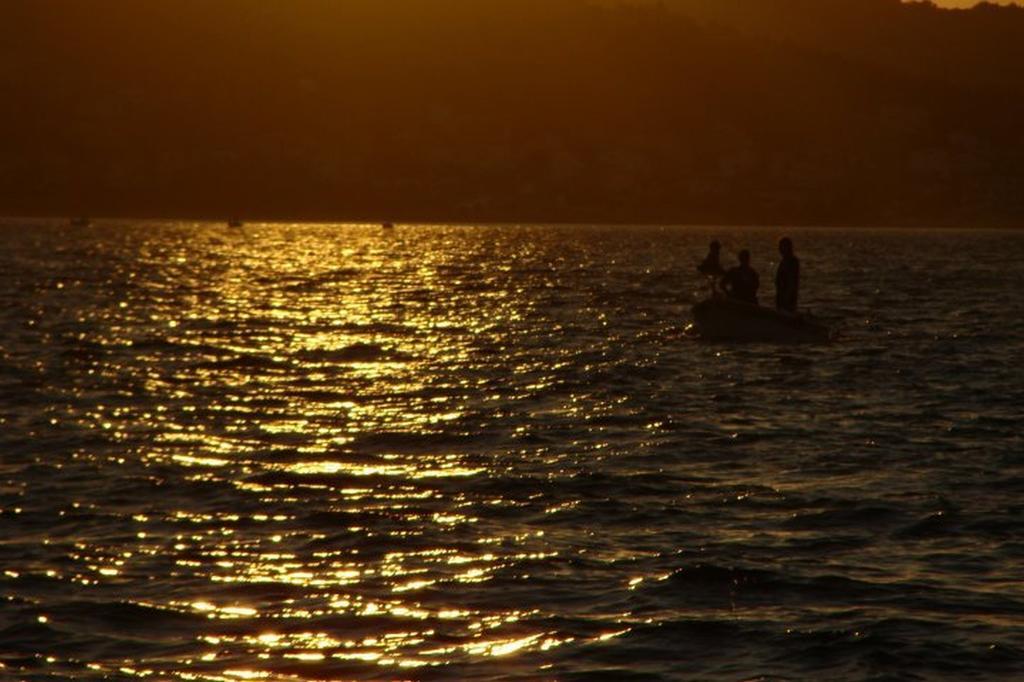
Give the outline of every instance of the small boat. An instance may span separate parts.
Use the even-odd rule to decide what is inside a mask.
[[[394,229],[395,225],[391,222],[383,222],[381,226],[383,230],[384,229],[387,230]]]
[[[84,217],[79,217],[75,218],[71,218],[69,222],[72,227],[89,227],[91,224],[91,219]]]
[[[702,338],[711,341],[759,342],[781,344],[804,343],[827,343],[835,339],[835,331],[809,315],[785,313],[758,305],[730,299],[724,296],[717,295],[696,305],[693,309],[694,328]]]
[[[244,221],[237,219],[232,219],[227,222],[228,227],[235,228],[240,228],[244,226]]]

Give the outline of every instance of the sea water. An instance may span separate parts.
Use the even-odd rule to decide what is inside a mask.
[[[749,247],[769,303],[779,229],[633,227],[265,225],[98,223],[88,227],[7,220],[0,236],[0,679],[314,680],[354,679],[659,680],[907,680],[1024,679],[1024,232],[789,229],[803,263],[803,306],[842,329],[836,344],[804,347],[706,344],[687,333],[691,305],[704,295],[696,269],[712,237],[722,240],[727,260]]]

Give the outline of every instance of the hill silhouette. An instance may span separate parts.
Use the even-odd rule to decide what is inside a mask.
[[[0,214],[129,215],[355,220],[673,222],[962,225],[1024,225],[1024,79],[1024,11],[1013,7],[950,11],[891,0],[689,0],[600,4],[579,0],[184,0],[129,3],[122,0],[13,0],[0,10]]]
[[[992,87],[1020,92],[1024,84],[1024,10],[1019,6],[1003,6],[982,2],[969,11],[942,10],[929,2],[902,3],[892,0],[756,0],[666,0],[670,6],[703,22],[739,29],[755,38],[767,38],[814,49],[926,79],[939,81],[972,89]]]

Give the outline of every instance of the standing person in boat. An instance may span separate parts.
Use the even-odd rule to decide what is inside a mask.
[[[731,299],[757,305],[758,301],[757,295],[760,284],[759,274],[749,265],[751,257],[749,250],[742,250],[738,256],[740,264],[728,271],[722,279],[720,286]]]
[[[698,267],[698,271],[702,274],[709,277],[714,277],[716,281],[724,275],[725,271],[720,262],[721,244],[716,240],[711,242],[708,254],[704,260]]]
[[[793,242],[790,238],[786,237],[779,241],[779,250],[782,258],[776,273],[776,306],[778,311],[797,314],[799,296],[800,274],[800,261],[795,255]]]

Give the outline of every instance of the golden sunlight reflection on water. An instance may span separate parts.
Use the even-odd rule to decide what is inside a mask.
[[[81,423],[116,430],[149,429],[155,445],[141,454],[151,469],[180,468],[179,477],[196,485],[228,486],[270,510],[266,513],[225,512],[200,501],[182,500],[182,506],[134,516],[141,556],[171,556],[173,573],[192,577],[199,599],[147,604],[152,608],[203,617],[202,679],[271,679],[296,665],[347,662],[403,669],[552,649],[574,639],[523,627],[525,613],[513,608],[466,609],[443,595],[492,580],[497,572],[555,555],[543,550],[543,530],[527,530],[511,537],[474,529],[477,503],[451,487],[433,488],[435,482],[484,475],[488,469],[463,446],[454,452],[430,449],[430,438],[465,415],[466,396],[487,383],[475,372],[475,342],[515,330],[532,305],[516,288],[490,286],[470,269],[458,274],[452,250],[416,251],[414,262],[397,256],[392,242],[348,229],[359,245],[332,249],[304,248],[296,236],[304,227],[279,227],[265,239],[212,245],[218,276],[198,282],[187,266],[195,257],[186,244],[152,254],[148,265],[166,270],[169,260],[192,293],[171,298],[176,305],[150,305],[132,301],[110,313],[120,319],[129,312],[164,332],[169,342],[190,350],[190,361],[165,370],[163,353],[144,350],[137,368],[145,390],[166,399],[145,415],[98,405],[82,414]],[[302,528],[303,505],[313,494],[337,526]],[[121,558],[89,556],[93,583],[117,576],[124,566]],[[100,343],[132,346],[131,319],[124,327],[111,325]],[[280,586],[290,598],[245,597],[246,586]],[[516,371],[550,371],[550,358],[525,358]],[[399,542],[414,547],[407,551],[368,552],[360,545]],[[369,454],[350,447],[355,441],[390,433]],[[241,650],[266,663],[266,667],[234,665]],[[487,496],[491,514],[507,503],[499,492]],[[551,380],[540,374],[525,390],[542,392]],[[443,540],[450,534],[452,544],[421,547],[418,539]],[[472,293],[452,301],[448,292],[465,285]],[[437,623],[445,624],[447,645],[438,646]],[[119,672],[147,676],[137,662]],[[457,368],[460,374],[438,384],[447,367]],[[507,277],[507,267],[487,278]],[[346,547],[332,550],[331,539]]]
[[[994,264],[952,295],[929,277],[946,263],[932,236],[808,231],[797,235],[808,264],[808,302],[859,320],[854,342],[810,349],[715,346],[685,338],[682,328],[698,288],[695,266],[716,230],[506,227],[245,226],[135,224],[56,230],[48,240],[13,232],[17,289],[0,297],[14,313],[0,342],[0,387],[17,396],[0,403],[0,444],[10,444],[0,467],[0,550],[0,631],[22,648],[10,656],[0,649],[0,674],[196,680],[531,679],[615,674],[651,656],[651,676],[671,675],[682,658],[733,675],[737,655],[773,661],[767,676],[818,679],[798,664],[841,642],[845,671],[934,640],[940,657],[984,655],[1019,613],[1018,557],[1005,548],[1018,486],[1020,381],[1004,367],[1024,336],[1014,302],[998,299],[1021,243],[990,234],[978,249]],[[736,234],[764,260],[775,246],[773,230]],[[883,633],[863,650],[864,620],[914,632]],[[904,327],[898,350],[883,320]],[[949,376],[967,376],[970,390],[959,390]],[[909,607],[922,624],[901,619]]]

